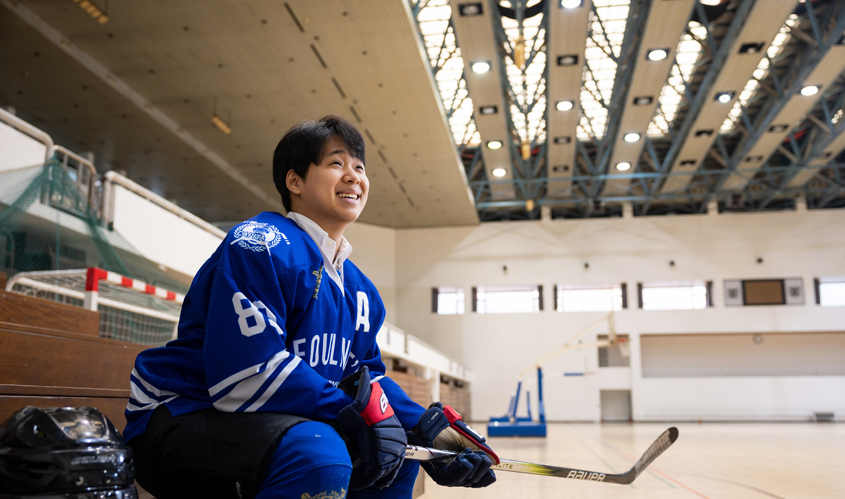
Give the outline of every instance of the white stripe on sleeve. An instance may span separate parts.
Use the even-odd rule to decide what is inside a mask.
[[[238,408],[255,395],[261,387],[273,374],[284,360],[291,355],[288,351],[283,350],[277,354],[268,361],[265,370],[241,381],[228,393],[213,403],[214,407],[223,412],[236,412]]]
[[[218,393],[228,387],[242,380],[252,376],[260,372],[261,368],[265,363],[263,362],[250,367],[249,367],[226,378],[208,389],[209,396],[213,398]]]
[[[254,412],[266,403],[275,393],[301,361],[300,357],[295,357],[282,371],[262,395],[262,396],[247,408],[244,412]]]

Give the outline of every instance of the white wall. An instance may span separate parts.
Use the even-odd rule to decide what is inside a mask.
[[[631,336],[631,369],[623,369],[628,384],[602,374],[573,378],[548,376],[544,379],[547,417],[551,420],[598,420],[600,416],[599,389],[631,389],[635,420],[684,419],[759,419],[807,418],[816,410],[834,410],[845,416],[845,377],[642,378],[640,374],[639,334],[845,331],[845,307],[825,308],[814,305],[813,277],[845,274],[845,213],[839,210],[805,212],[672,216],[638,218],[489,223],[468,227],[397,230],[395,239],[396,325],[449,354],[473,370],[473,414],[478,420],[504,413],[519,371],[592,322],[600,313],[553,313],[551,286],[560,284],[628,282],[628,310],[617,314],[617,330]],[[440,316],[431,313],[431,286],[463,286],[469,303],[471,285],[544,284],[546,311],[537,314]],[[722,282],[725,278],[802,277],[806,306],[724,308]],[[714,308],[697,311],[643,311],[637,309],[637,281],[714,280]],[[570,353],[547,366],[547,371],[597,371],[597,351],[591,349]],[[582,338],[585,343],[605,332],[600,328]]]
[[[392,229],[363,223],[358,221],[347,228],[344,235],[353,247],[353,251],[349,258],[376,286],[385,304],[387,317],[387,321],[395,324],[396,316],[396,231]]]
[[[114,183],[115,212],[113,224],[115,231],[125,238],[141,255],[150,260],[193,277],[202,265],[218,247],[222,239],[189,222],[154,203]]]
[[[46,151],[45,145],[9,126],[4,123],[0,123],[0,156],[0,171],[4,171],[44,164]]]

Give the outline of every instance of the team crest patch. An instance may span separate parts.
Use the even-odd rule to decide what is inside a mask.
[[[235,239],[230,245],[238,244],[239,247],[256,252],[262,252],[266,249],[274,248],[282,239],[289,245],[290,243],[286,236],[271,224],[251,221],[244,223],[237,227],[234,234]]]

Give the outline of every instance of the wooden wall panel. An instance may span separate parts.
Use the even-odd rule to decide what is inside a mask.
[[[471,398],[469,389],[457,386],[453,383],[445,383],[441,382],[440,387],[440,400],[443,404],[452,406],[462,417],[463,421],[472,421],[471,406]]]
[[[388,370],[386,375],[396,382],[408,395],[412,400],[426,408],[431,404],[431,386],[429,381],[412,374],[396,371]]]
[[[100,409],[121,431],[125,425],[123,413],[129,398],[129,378],[136,355],[148,347],[82,334],[65,332],[30,326],[0,322],[0,420],[4,420],[15,411],[27,405],[43,407],[65,406],[76,407],[88,405]]]
[[[136,355],[148,347],[72,333],[65,333],[38,328],[18,326],[0,323],[0,384],[118,389],[128,389],[129,377]]]
[[[43,299],[31,297],[5,291],[5,288],[0,288],[0,322],[33,326],[93,336],[99,336],[99,313],[74,306],[58,303]]]

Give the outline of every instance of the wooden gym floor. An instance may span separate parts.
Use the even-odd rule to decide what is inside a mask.
[[[487,489],[441,488],[426,476],[424,499],[512,499],[581,498],[648,499],[845,499],[845,425],[834,423],[717,423],[691,424],[640,423],[635,424],[550,424],[547,438],[494,438],[489,441],[500,457],[603,472],[621,473],[627,471],[653,441],[668,427],[677,426],[680,432],[678,440],[653,463],[633,484],[626,486],[502,472],[497,473],[498,481]],[[472,428],[484,433],[485,425],[477,422]]]

